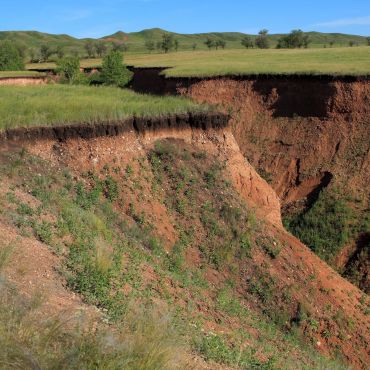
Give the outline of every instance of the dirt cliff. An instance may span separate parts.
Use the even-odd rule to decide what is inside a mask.
[[[271,185],[281,199],[284,216],[306,211],[314,204],[323,189],[338,190],[355,214],[353,223],[361,223],[367,216],[370,177],[369,172],[370,158],[369,151],[370,133],[369,128],[370,118],[370,81],[352,78],[291,77],[270,77],[266,78],[222,78],[199,80],[186,80],[168,81],[165,90],[188,95],[197,101],[216,104],[231,116],[232,131],[244,155],[252,165]],[[369,289],[369,269],[368,260],[369,246],[360,241],[369,239],[365,236],[368,230],[366,225],[353,232],[343,248],[331,259],[331,263],[358,284],[365,290]],[[353,262],[360,253],[360,261]]]
[[[110,208],[104,203],[104,210],[113,222],[122,218],[119,228],[113,232],[120,235],[128,223],[137,223],[136,238],[147,232],[146,224],[150,225],[151,232],[162,241],[165,249],[164,258],[158,251],[159,246],[150,239],[147,247],[139,245],[131,258],[126,248],[122,267],[128,275],[127,283],[120,287],[114,274],[114,286],[124,298],[140,292],[135,279],[129,280],[129,274],[139,273],[157,303],[170,296],[172,304],[190,311],[194,318],[202,316],[201,327],[212,338],[239,330],[246,330],[249,334],[243,340],[243,346],[255,348],[257,359],[265,363],[269,355],[259,350],[263,329],[244,322],[250,315],[237,318],[243,312],[235,302],[224,297],[222,287],[238,298],[242,306],[278,325],[282,333],[297,330],[316,352],[333,357],[339,351],[345,360],[355,368],[364,369],[368,363],[367,344],[369,324],[362,292],[340,276],[295,238],[286,232],[281,225],[280,201],[275,192],[256,172],[246,159],[249,150],[244,146],[244,157],[229,127],[225,125],[225,116],[215,115],[210,118],[185,116],[127,122],[99,128],[75,127],[15,131],[4,133],[1,145],[1,162],[9,173],[10,189],[23,190],[22,197],[29,193],[41,201],[45,201],[45,210],[56,214],[41,214],[47,219],[41,223],[59,231],[51,237],[36,228],[36,235],[47,244],[54,239],[61,243],[66,259],[84,245],[72,243],[78,217],[69,226],[62,222],[78,204],[82,206],[81,214],[87,210],[97,191],[93,183],[104,184],[104,190],[99,190],[110,202]],[[248,114],[241,109],[249,106],[240,88],[232,90],[235,82],[221,81],[209,82],[193,87],[188,91],[194,98],[219,103],[233,92],[237,94],[231,101],[240,101],[240,111],[248,117],[255,104],[266,104],[252,93]],[[195,285],[176,278],[187,271],[204,275],[205,283],[199,283],[202,288],[200,297],[194,293]],[[90,215],[92,224],[99,232],[99,246],[103,237],[112,244],[112,236],[95,216]],[[233,115],[232,128],[242,146],[244,130]],[[0,221],[9,227],[22,229],[24,222],[6,220],[4,213]],[[110,252],[109,248],[100,256],[107,265]],[[81,292],[91,292],[84,276]],[[139,265],[135,264],[139,256],[153,253],[153,257],[141,259]],[[58,189],[58,175],[68,182]],[[81,272],[83,261],[77,260],[76,274]],[[56,209],[48,197],[55,192]],[[5,204],[15,198],[3,193]],[[62,204],[60,199],[73,201],[74,206]],[[23,205],[19,210],[27,215],[32,213]],[[183,239],[191,234],[193,238],[183,246]],[[177,258],[182,252],[184,256],[179,268]],[[67,225],[71,229],[72,237],[65,233]],[[287,364],[288,359],[280,358],[280,364]],[[158,270],[161,262],[168,270]],[[11,278],[17,283],[17,274],[13,273]],[[211,99],[209,93],[211,86],[214,92]],[[81,190],[81,186],[87,187],[86,194]],[[244,84],[248,92],[252,85]],[[244,218],[244,206],[249,214]],[[313,363],[305,359],[307,367]],[[309,188],[315,188],[316,179]],[[180,253],[179,245],[186,249]],[[296,363],[288,368],[297,368]]]

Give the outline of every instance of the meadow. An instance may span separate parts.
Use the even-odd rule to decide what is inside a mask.
[[[305,74],[318,75],[322,74],[337,75],[370,75],[370,47],[363,47],[300,49],[269,49],[265,50],[257,49],[244,50],[240,49],[231,49],[207,51],[184,51],[165,54],[161,53],[143,54],[125,54],[125,63],[130,66],[141,67],[169,67],[164,73],[167,77],[205,77],[235,75],[282,74]],[[101,63],[101,59],[85,59],[81,61],[81,67],[98,67]],[[39,64],[28,64],[27,69],[48,69],[56,67],[54,63],[43,63]]]
[[[177,97],[159,97],[137,94],[128,90],[110,87],[73,86],[67,85],[45,85],[43,86],[28,86],[24,87],[8,86],[0,87],[0,130],[18,127],[41,126],[47,126],[77,123],[97,123],[115,121],[134,116],[159,116],[182,113],[208,111],[210,106],[196,104],[185,98]]]

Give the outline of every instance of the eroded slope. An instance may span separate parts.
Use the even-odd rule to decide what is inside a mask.
[[[230,114],[233,133],[244,155],[257,170],[272,186],[282,201],[283,213],[291,230],[322,257],[365,291],[369,290],[369,246],[368,239],[369,155],[369,107],[370,85],[367,80],[315,79],[308,76],[297,78],[293,77],[287,78],[235,79],[221,78],[217,79],[177,81],[176,90],[199,101],[218,104]],[[337,211],[343,216],[331,231],[329,224],[321,224],[320,218],[335,219]],[[168,81],[167,86],[173,88],[173,82]],[[339,237],[326,237],[338,233]],[[319,200],[317,207],[310,209]]]
[[[366,350],[368,322],[366,300],[359,290],[341,277],[281,227],[279,199],[265,181],[261,179],[241,154],[232,134],[223,127],[177,127],[165,121],[167,126],[139,131],[135,129],[83,138],[79,135],[66,135],[60,140],[53,137],[28,141],[8,142],[2,146],[2,228],[11,228],[23,241],[25,236],[37,239],[60,257],[56,263],[68,288],[80,294],[86,302],[100,308],[114,326],[133,308],[156,308],[173,316],[177,330],[196,356],[191,362],[195,368],[217,366],[204,364],[200,358],[226,366],[246,368],[254,366],[269,368],[340,368],[341,364],[331,362],[320,355],[340,357],[357,368],[365,368],[368,361]],[[11,264],[8,271],[14,282],[22,281]],[[187,356],[177,363],[187,368],[189,364]],[[35,242],[35,254],[40,250]]]

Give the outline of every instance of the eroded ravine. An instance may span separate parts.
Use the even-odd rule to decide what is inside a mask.
[[[302,217],[316,202],[322,193],[334,194],[353,213],[348,222],[351,230],[342,233],[347,240],[326,259],[352,281],[360,286],[364,291],[369,291],[369,245],[362,240],[368,240],[367,214],[369,193],[369,170],[370,81],[366,78],[318,76],[275,76],[215,78],[166,78],[158,76],[158,69],[138,70],[135,75],[132,87],[138,91],[167,94],[181,94],[189,96],[198,101],[217,105],[231,116],[230,122],[234,136],[243,154],[257,171],[269,182],[281,200],[284,216]],[[149,82],[155,74],[155,89]]]
[[[315,343],[317,350],[333,356],[339,348],[346,360],[356,368],[365,368],[368,359],[365,348],[366,344],[368,320],[361,304],[362,294],[358,289],[341,277],[296,239],[290,235],[281,227],[280,202],[272,188],[256,172],[242,154],[230,129],[227,125],[228,116],[216,115],[206,116],[180,116],[158,119],[129,120],[125,122],[94,127],[80,126],[9,131],[3,135],[2,150],[4,151],[22,147],[33,155],[40,157],[57,168],[67,166],[78,179],[83,172],[104,173],[106,166],[118,166],[125,169],[139,158],[148,154],[157,140],[172,139],[180,147],[182,142],[208,155],[217,157],[220,163],[224,163],[229,179],[245,201],[249,208],[255,211],[257,216],[282,247],[278,257],[272,259],[259,251],[252,259],[257,269],[266,269],[280,288],[289,287],[291,294],[287,307],[290,323],[299,319],[301,305],[316,318],[314,330],[308,326],[304,328],[305,336]],[[149,214],[153,214],[161,220],[156,231],[165,242],[168,252],[178,237],[177,233],[171,221],[171,216],[163,205],[154,201],[149,193],[144,195],[145,201],[138,199],[134,204],[135,209],[141,207]],[[247,283],[250,278],[248,271],[242,269],[238,283],[238,290],[247,290]],[[330,305],[332,312],[340,312],[341,322],[330,316],[326,310]],[[341,326],[345,324],[345,332]]]

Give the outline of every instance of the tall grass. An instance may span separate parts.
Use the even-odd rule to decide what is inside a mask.
[[[43,315],[41,319],[37,300],[26,300],[5,285],[1,284],[0,292],[0,369],[7,369],[37,370],[46,369],[97,369],[147,370],[186,369],[188,360],[184,349],[186,348],[178,338],[172,327],[169,319],[163,315],[138,313],[127,318],[119,329],[98,326],[97,330],[93,330],[93,324],[77,325],[75,320],[70,319],[70,327],[73,322],[73,328],[67,328],[66,318]]]
[[[137,94],[132,91],[109,87],[71,86],[59,85],[49,85],[45,86],[32,86],[20,87],[12,86],[0,87],[0,130],[17,127],[42,126],[76,123],[97,123],[120,120],[132,116],[159,116],[192,112],[206,111],[211,109],[207,106],[194,103],[188,99],[179,97],[158,97]]]

